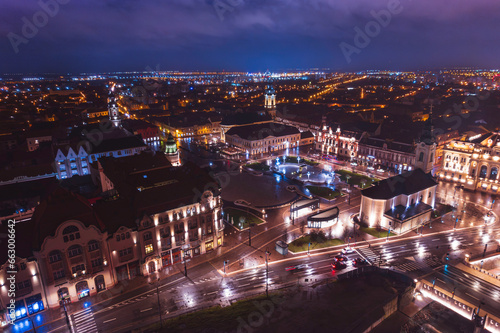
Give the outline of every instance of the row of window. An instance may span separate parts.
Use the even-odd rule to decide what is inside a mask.
[[[74,257],[82,254],[83,250],[81,246],[76,244],[68,248],[67,253],[68,251],[68,257]],[[62,260],[62,256],[61,251],[57,250],[54,250],[49,253],[49,261],[50,263],[54,263]],[[99,242],[95,240],[91,240],[88,244],[88,251],[91,252],[98,250],[100,247]]]

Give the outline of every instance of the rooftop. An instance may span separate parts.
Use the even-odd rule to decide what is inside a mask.
[[[373,199],[385,200],[390,199],[402,194],[409,195],[417,192],[437,185],[437,182],[433,178],[431,174],[427,174],[419,168],[414,169],[414,170],[376,182],[375,185],[361,191],[362,196],[364,196]]]
[[[268,137],[278,137],[296,134],[300,133],[298,129],[291,126],[285,125],[278,123],[271,122],[267,123],[248,125],[237,127],[232,128],[226,132],[226,136],[236,135],[243,139],[248,140],[259,140],[264,139]]]
[[[398,205],[391,209],[385,212],[384,214],[392,219],[397,220],[403,222],[421,214],[432,210],[432,206],[422,202],[407,207],[402,205]]]

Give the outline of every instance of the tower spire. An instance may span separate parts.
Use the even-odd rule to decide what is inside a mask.
[[[119,114],[119,110],[117,105],[116,102],[116,98],[114,90],[115,90],[115,83],[111,83],[109,92],[108,97],[108,115],[109,119],[113,124],[116,128],[121,126],[121,118]]]

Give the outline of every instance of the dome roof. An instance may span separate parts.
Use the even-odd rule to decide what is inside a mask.
[[[177,152],[177,145],[172,133],[169,133],[165,145],[165,153],[168,154],[176,154]]]

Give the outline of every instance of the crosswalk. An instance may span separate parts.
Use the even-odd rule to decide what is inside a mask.
[[[371,248],[358,248],[356,250],[361,257],[365,259],[371,264],[374,264],[379,262],[380,256],[375,253]]]
[[[441,266],[442,264],[439,258],[426,258],[421,262],[413,261],[409,261],[405,263],[395,266],[399,269],[409,272],[417,270],[426,270],[435,268]]]
[[[91,308],[87,308],[73,315],[73,322],[75,329],[75,333],[96,333],[98,332],[96,324],[93,313]]]

